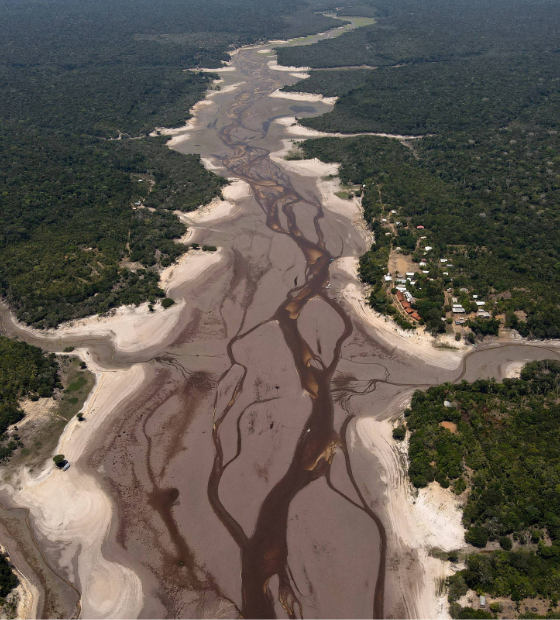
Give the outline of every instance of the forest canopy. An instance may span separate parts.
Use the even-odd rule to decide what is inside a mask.
[[[434,258],[447,257],[454,263],[453,282],[447,280],[447,286],[465,287],[485,297],[494,299],[494,312],[505,315],[507,325],[516,329],[525,337],[552,338],[560,336],[560,315],[557,310],[557,301],[560,295],[559,242],[555,231],[560,223],[560,161],[555,154],[559,142],[556,131],[517,124],[508,129],[490,134],[483,132],[455,133],[445,137],[433,136],[414,143],[414,150],[387,138],[368,136],[342,139],[326,138],[305,141],[301,146],[305,157],[315,157],[328,162],[341,162],[340,174],[342,182],[366,184],[361,203],[370,226],[383,210],[398,210],[399,217],[407,219],[414,230],[419,224],[425,227],[421,232],[433,249]],[[525,312],[525,320],[518,320],[518,311]],[[366,278],[371,285],[376,282]]]
[[[410,408],[405,411],[407,427],[410,433],[410,481],[420,488],[434,480],[459,494],[468,491],[463,514],[467,542],[484,549],[488,541],[498,541],[503,550],[468,557],[467,567],[451,578],[450,599],[454,601],[469,588],[498,597],[503,596],[519,601],[528,597],[549,599],[555,605],[560,598],[560,454],[558,450],[560,435],[560,412],[558,395],[560,388],[560,361],[546,360],[526,364],[519,379],[505,379],[500,383],[490,380],[445,384],[414,394]]]

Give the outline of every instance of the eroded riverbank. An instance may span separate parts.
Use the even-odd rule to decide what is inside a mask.
[[[297,70],[281,72],[265,46],[239,49],[223,77],[223,88],[196,107],[195,116],[184,131],[174,131],[173,149],[201,154],[208,166],[229,177],[242,180],[239,193],[229,197],[232,208],[217,203],[202,216],[189,215],[193,241],[220,247],[219,252],[185,260],[167,274],[166,287],[178,304],[167,312],[119,312],[111,319],[92,319],[45,337],[7,322],[8,331],[57,350],[70,344],[77,347],[98,375],[96,410],[89,410],[87,427],[71,423],[60,444],[76,464],[66,473],[46,471],[36,481],[22,478],[12,499],[30,508],[39,541],[53,563],[81,591],[84,616],[91,617],[425,617],[439,612],[432,569],[426,563],[430,535],[420,545],[395,505],[406,510],[400,459],[393,458],[386,432],[362,421],[372,418],[379,424],[398,414],[413,389],[463,377],[500,376],[514,361],[554,356],[555,348],[511,344],[470,353],[435,349],[433,355],[409,354],[406,341],[391,340],[344,296],[348,286],[360,287],[355,274],[344,266],[366,250],[368,239],[357,203],[336,198],[322,185],[323,167],[284,165],[278,154],[293,135],[282,119],[293,117],[298,101],[270,96],[282,86],[301,78]],[[298,115],[327,112],[332,104],[319,99]]]

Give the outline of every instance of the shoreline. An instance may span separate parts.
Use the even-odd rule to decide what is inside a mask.
[[[334,291],[339,289],[338,278],[345,281],[340,286],[340,294],[356,316],[360,317],[362,321],[375,330],[376,336],[388,345],[400,349],[403,353],[417,357],[431,364],[445,368],[455,368],[459,366],[465,355],[474,350],[474,347],[457,342],[450,336],[440,336],[436,338],[416,330],[408,332],[400,328],[389,318],[379,314],[368,306],[364,288],[358,276],[358,256],[342,256],[333,261]],[[353,224],[360,232],[366,245],[372,242],[371,234],[364,219],[360,200],[356,197],[351,200],[340,199],[335,193],[340,187],[338,172],[340,164],[322,162],[318,159],[304,160],[285,160],[284,157],[289,151],[290,140],[283,140],[283,149],[270,154],[271,159],[288,170],[302,176],[316,177],[316,185],[323,207],[351,218]],[[325,177],[334,176],[336,177],[326,181]]]
[[[361,417],[356,422],[353,441],[359,442],[375,457],[381,468],[385,491],[383,501],[387,515],[391,555],[399,560],[391,564],[392,580],[396,583],[406,603],[408,617],[446,619],[450,618],[447,608],[445,592],[439,596],[437,591],[440,580],[454,573],[451,563],[432,557],[431,550],[452,551],[465,546],[461,504],[451,491],[443,489],[436,483],[432,483],[426,488],[414,490],[406,473],[408,448],[407,441],[400,444],[392,439],[393,424],[387,416],[381,420],[370,417]],[[410,394],[395,400],[386,412],[386,416],[399,415],[410,400]]]
[[[107,559],[103,549],[116,518],[113,501],[95,472],[89,472],[86,464],[89,449],[112,419],[118,410],[144,383],[147,368],[144,363],[135,363],[124,368],[114,369],[97,362],[87,344],[76,347],[73,353],[81,358],[96,376],[96,382],[81,411],[86,419],[81,423],[74,417],[66,426],[58,442],[56,453],[63,453],[72,465],[66,473],[54,469],[49,459],[37,476],[30,476],[26,468],[19,471],[15,479],[1,483],[0,489],[8,494],[13,503],[29,509],[34,531],[63,551],[55,564],[82,590],[82,616],[90,618],[137,618],[145,604],[141,579],[135,571],[124,562]],[[147,302],[138,306],[121,306],[106,316],[95,315],[63,324],[56,329],[40,331],[19,323],[10,312],[10,322],[17,333],[46,342],[50,341],[107,338],[118,353],[135,353],[162,345],[175,329],[188,304],[182,299],[169,309],[158,307],[150,313]],[[160,283],[169,296],[186,284],[196,282],[223,263],[225,256],[222,248],[214,252],[190,251],[160,274]],[[235,217],[239,210],[234,202],[248,195],[243,183],[224,187],[224,200],[205,205],[198,211],[188,215],[191,235],[196,234],[196,225]],[[28,587],[25,608],[31,610],[29,617],[36,617],[40,594],[36,588]]]
[[[358,279],[358,258],[343,258],[335,262],[343,275],[350,276],[352,281],[348,282],[342,291],[342,295],[353,310],[362,320],[376,331],[376,335],[388,345],[399,349],[408,355],[421,359],[429,364],[448,369],[458,368],[465,356],[474,350],[474,346],[468,346],[463,343],[458,343],[449,335],[434,337],[428,334],[414,330],[404,330],[399,327],[389,318],[374,311],[367,303],[363,285]]]
[[[287,127],[287,131],[290,135],[304,139],[329,137],[333,138],[350,138],[364,136],[373,136],[389,138],[404,142],[421,139],[428,136],[403,135],[378,132],[366,132],[350,133],[346,134],[342,133],[334,133],[324,132],[306,127],[301,125],[295,116],[282,117],[273,121]],[[313,99],[298,99],[301,101],[308,101],[329,103],[329,98],[316,99],[317,95],[309,94],[308,97],[313,97]],[[283,98],[292,99],[288,91]],[[307,94],[301,93],[302,96]]]
[[[73,465],[66,473],[55,471],[49,461],[39,476],[31,479],[24,470],[20,478],[23,486],[12,496],[31,509],[35,526],[46,538],[63,546],[59,563],[78,584],[84,585],[83,596],[83,617],[138,617],[144,605],[145,586],[138,572],[123,563],[108,559],[102,550],[116,521],[115,504],[100,480],[104,471],[89,471],[87,464],[88,451],[113,419],[121,406],[147,382],[148,362],[141,361],[116,369],[95,360],[88,344],[76,345],[76,352],[96,374],[96,384],[83,408],[87,422],[70,421],[60,439],[57,450],[65,454]],[[415,494],[403,469],[406,458],[406,445],[394,445],[390,417],[398,415],[409,398],[409,394],[395,398],[379,417],[359,417],[352,432],[351,446],[361,445],[371,453],[382,469],[384,518],[388,521],[392,555],[401,561],[398,568],[393,570],[394,582],[387,585],[387,601],[397,587],[406,603],[409,617],[448,618],[444,597],[437,595],[438,580],[447,575],[444,564],[429,554],[433,547],[454,548],[464,540],[459,516],[460,533],[457,524],[458,503],[432,486]],[[149,312],[147,303],[137,307],[120,307],[106,317],[93,316],[63,325],[57,330],[42,332],[14,323],[19,331],[44,340],[103,338],[109,340],[116,353],[138,353],[164,345],[188,310],[188,298],[184,296],[173,307]],[[387,346],[436,367],[451,369],[458,367],[473,348],[441,340],[439,349],[430,335],[405,332],[369,308],[357,272],[357,255],[338,257],[332,265],[333,292],[342,296],[358,323],[367,327]],[[340,187],[340,179],[323,179],[338,172],[339,164],[325,164],[317,160],[284,160],[291,135],[302,136],[288,124],[296,118],[286,117],[275,121],[287,129],[282,149],[270,154],[271,159],[292,173],[313,179],[324,209],[346,217],[364,243],[371,242],[359,199],[343,200],[334,194]],[[193,212],[178,215],[190,228],[183,242],[192,241],[198,228],[237,217],[242,210],[240,203],[251,195],[249,184],[237,179],[223,189],[223,200],[217,199]],[[161,273],[160,282],[170,297],[187,283],[193,283],[222,266],[229,254],[221,248],[215,252],[190,251]],[[239,82],[219,91],[207,91],[206,96],[191,109],[193,115],[184,127],[161,131],[172,138],[167,144],[171,149],[201,123],[196,114],[214,103],[211,97],[237,88],[245,82]],[[397,139],[414,139],[410,137],[381,134],[324,134],[318,131],[319,137],[351,137],[355,135],[380,135]],[[208,170],[221,169],[210,156],[201,159]],[[404,558],[413,557],[413,569],[408,570]],[[517,372],[518,367],[512,365],[506,372]],[[233,67],[223,67],[222,71],[236,71]],[[302,68],[273,69],[281,71]]]
[[[96,374],[96,384],[83,409],[86,419],[82,424],[75,417],[67,425],[59,441],[57,452],[65,455],[71,466],[67,472],[56,471],[49,460],[37,477],[31,477],[25,469],[17,480],[18,488],[6,488],[15,504],[26,506],[30,511],[34,527],[44,539],[57,544],[63,551],[57,563],[71,581],[81,587],[81,604],[83,617],[137,617],[143,605],[142,585],[134,571],[120,563],[108,561],[102,553],[102,546],[107,536],[114,515],[111,500],[94,476],[82,465],[90,442],[124,401],[143,383],[144,371],[141,365],[133,365],[130,369],[112,372],[96,366],[88,359],[91,370]],[[84,350],[77,350],[77,354],[84,358]],[[119,596],[122,591],[127,591],[127,598]],[[76,555],[78,559],[76,565],[73,559]]]
[[[149,310],[147,301],[139,305],[119,306],[105,315],[93,315],[61,324],[57,329],[38,330],[20,322],[10,313],[11,322],[18,332],[45,341],[69,340],[85,338],[108,338],[117,349],[124,353],[133,353],[156,346],[164,341],[173,330],[186,306],[186,301],[180,300],[168,309],[156,306],[153,311]],[[191,251],[186,253],[160,274],[160,282],[166,293],[172,296],[174,291],[183,284],[199,279],[208,271],[214,268],[225,258],[222,249],[213,252]],[[77,348],[73,353],[78,355],[90,365],[92,357],[83,347],[80,355]]]

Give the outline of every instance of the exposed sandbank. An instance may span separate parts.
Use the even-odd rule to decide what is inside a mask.
[[[241,211],[238,202],[251,195],[251,189],[248,183],[239,179],[232,179],[232,182],[222,190],[223,199],[217,198],[195,211],[187,213],[181,213],[177,212],[181,220],[192,229],[201,224],[206,224],[210,222],[216,223],[225,219],[232,217]],[[207,165],[207,161],[205,158],[204,163],[207,168],[212,169]]]
[[[236,70],[236,68],[231,66],[222,66],[224,67],[214,68],[203,68],[197,70],[201,72],[221,73],[225,73],[232,72]]]
[[[38,614],[38,603],[40,595],[36,586],[27,578],[25,574],[16,568],[16,572],[20,581],[19,587],[15,591],[19,598],[16,612],[16,616],[18,619],[37,618]]]
[[[311,102],[323,102],[330,105],[334,105],[339,97],[328,97],[318,94],[312,94],[301,92],[287,92],[279,89],[270,94],[270,97],[300,101]]]
[[[206,98],[196,103],[190,110],[191,116],[182,127],[174,128],[169,128],[159,127],[149,134],[151,137],[160,135],[169,136],[171,139],[167,142],[167,146],[172,147],[178,143],[182,142],[188,134],[200,128],[199,121],[197,117],[197,112],[204,108],[214,105],[213,98],[220,93],[228,93],[234,91],[245,83],[245,81],[241,81],[220,88],[215,90],[208,90],[206,94]],[[226,67],[218,71],[223,71],[236,70],[233,67]],[[218,80],[215,84],[219,84],[222,80]]]
[[[75,418],[67,425],[56,451],[65,455],[71,466],[67,472],[55,469],[52,463],[48,461],[39,476],[31,477],[26,470],[21,472],[15,489],[9,489],[14,502],[30,509],[36,530],[46,539],[56,544],[62,552],[58,562],[60,567],[65,569],[71,580],[82,585],[82,615],[88,618],[110,617],[119,618],[137,617],[143,605],[143,597],[140,579],[132,570],[118,563],[106,560],[101,551],[111,525],[112,507],[110,499],[94,477],[87,473],[80,461],[91,439],[103,426],[114,410],[139,388],[144,378],[144,372],[140,364],[119,372],[106,372],[88,359],[90,367],[97,375],[97,383],[84,408],[86,422],[82,423]]]
[[[521,371],[528,360],[526,361],[519,361],[511,362],[504,366],[502,370],[503,374],[503,378],[519,378],[521,374]]]
[[[311,69],[310,67],[304,67],[284,66],[278,64],[277,60],[270,60],[267,64],[270,69],[276,71],[290,72],[305,73],[309,72]],[[279,40],[278,43],[282,43]]]
[[[391,578],[403,594],[408,606],[408,616],[420,618],[448,618],[446,593],[437,594],[439,582],[454,572],[449,562],[445,562],[429,555],[432,549],[447,551],[459,549],[465,545],[460,501],[448,490],[442,489],[436,482],[416,492],[407,478],[407,447],[405,443],[395,442],[392,437],[393,423],[388,419],[381,420],[365,417],[357,420],[355,428],[356,436],[353,441],[358,440],[376,456],[382,469],[382,478],[385,483],[385,494],[383,501],[390,526],[388,530],[391,540],[390,546],[392,555],[388,563],[391,568]],[[396,414],[408,404],[410,398],[406,396],[395,401],[387,414]],[[415,554],[410,555],[411,548]]]
[[[16,612],[16,618],[20,619],[37,618],[38,614],[38,604],[40,596],[39,590],[35,585],[25,574],[19,567],[14,565],[13,560],[10,556],[9,549],[0,543],[0,552],[9,558],[6,558],[12,563],[12,567],[19,580],[19,584],[12,592],[10,596],[11,600],[17,599]]]
[[[285,156],[293,149],[295,141],[284,139],[283,144],[283,149],[270,154],[271,159],[287,170],[304,177],[315,177],[316,185],[323,207],[329,210],[352,218],[353,223],[363,235],[365,241],[371,243],[372,237],[366,226],[361,205],[361,199],[355,196],[350,199],[343,199],[336,195],[342,188],[338,174],[340,165],[336,163],[325,163],[316,158],[301,160],[286,160]]]
[[[302,138],[338,137],[339,138],[350,138],[360,136],[372,136],[385,137],[403,141],[417,140],[426,136],[403,135],[378,132],[368,132],[350,133],[346,134],[342,133],[332,133],[324,132],[305,127],[298,123],[296,117],[284,117],[273,121],[279,124],[286,126],[288,134]],[[329,98],[323,98],[322,101],[327,103]],[[312,97],[317,95],[308,95]]]
[[[300,79],[306,79],[310,78],[310,74],[305,72],[292,72],[294,73],[290,73],[290,76]]]

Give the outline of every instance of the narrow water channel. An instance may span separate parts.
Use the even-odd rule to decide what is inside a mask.
[[[320,114],[332,108],[328,103],[278,97],[277,89],[302,77],[296,70],[277,70],[271,50],[264,46],[239,49],[223,74],[222,91],[212,91],[196,109],[194,123],[170,143],[177,151],[202,154],[209,166],[248,188],[219,215],[223,205],[184,216],[196,242],[219,247],[219,252],[198,277],[189,279],[190,259],[176,267],[180,274],[170,292],[178,306],[152,320],[171,325],[159,338],[126,346],[128,331],[136,338],[143,328],[111,332],[111,319],[90,322],[92,328],[45,336],[24,331],[0,308],[4,331],[60,353],[68,345],[81,349],[87,360],[114,379],[132,369],[142,373],[142,384],[122,401],[118,398],[129,388],[124,383],[98,394],[105,405],[91,415],[90,426],[116,401],[120,403],[90,440],[66,479],[82,473],[99,481],[99,495],[110,494],[114,514],[98,553],[89,558],[81,538],[72,546],[52,524],[56,508],[45,500],[32,506],[30,524],[41,552],[81,592],[84,615],[102,617],[101,609],[136,609],[118,606],[119,600],[138,599],[142,617],[349,618],[420,617],[422,587],[431,597],[436,585],[426,581],[417,542],[401,540],[398,520],[387,489],[391,481],[404,485],[403,462],[382,463],[360,439],[356,430],[360,417],[385,420],[400,414],[413,390],[452,380],[503,377],[504,369],[514,361],[558,357],[556,344],[496,343],[473,350],[462,360],[427,346],[426,360],[403,341],[398,347],[386,336],[394,329],[375,327],[348,302],[347,288],[356,286],[356,276],[343,268],[368,249],[362,214],[356,204],[327,196],[319,186],[335,169],[291,165],[276,154],[294,135],[289,129],[294,114]],[[110,582],[123,565],[142,582],[141,593]],[[340,35],[337,29],[315,39]],[[68,521],[80,534],[80,522]],[[94,507],[99,497],[87,497]]]
[[[267,583],[275,574],[279,580],[278,600],[290,618],[302,617],[302,604],[298,598],[288,563],[287,524],[290,505],[294,497],[318,477],[328,477],[333,457],[337,449],[344,449],[344,443],[334,426],[334,411],[331,382],[340,358],[342,346],[353,332],[352,322],[338,302],[328,295],[329,267],[333,259],[326,247],[321,224],[324,215],[320,200],[308,200],[297,192],[286,173],[270,159],[268,150],[250,145],[253,141],[266,138],[267,126],[260,129],[249,126],[249,111],[257,101],[267,97],[283,85],[272,74],[267,64],[251,61],[251,55],[243,51],[235,57],[235,66],[255,84],[254,92],[244,92],[227,110],[228,124],[218,130],[219,139],[233,152],[221,162],[230,174],[247,182],[264,214],[268,228],[278,234],[290,236],[305,259],[305,282],[290,290],[270,320],[278,322],[285,342],[289,349],[303,389],[311,401],[311,411],[293,448],[293,457],[287,470],[262,501],[254,530],[247,534],[220,501],[219,486],[226,466],[230,465],[240,453],[225,465],[219,429],[243,392],[247,369],[235,357],[233,346],[256,328],[238,334],[227,344],[231,363],[244,369],[225,408],[216,412],[213,433],[215,460],[208,486],[208,495],[213,508],[240,548],[242,561],[242,616],[248,618],[275,618],[274,601]],[[298,319],[305,306],[314,298],[320,298],[330,306],[342,320],[345,328],[336,340],[328,364],[312,349],[298,328]],[[379,529],[381,543],[378,574],[373,605],[374,618],[383,618],[383,601],[386,549],[386,535],[381,522],[362,497],[360,509],[369,515]],[[314,228],[317,240],[308,239],[298,225],[298,219],[294,211],[296,204],[312,211]],[[355,484],[348,460],[348,477]],[[285,224],[281,221],[280,213],[285,214]]]

